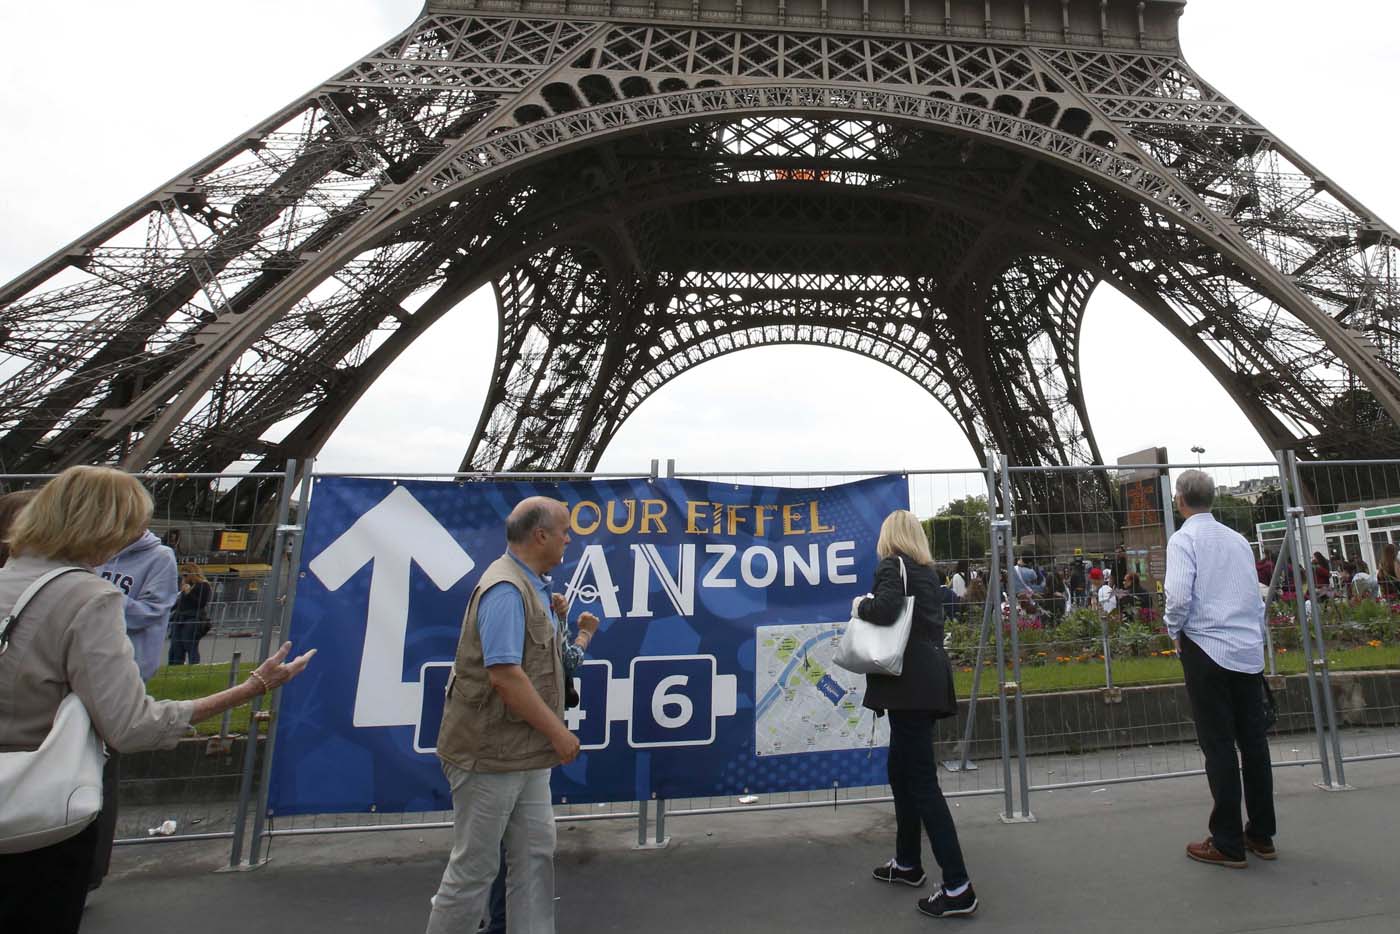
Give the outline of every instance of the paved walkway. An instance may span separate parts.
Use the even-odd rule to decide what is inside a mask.
[[[557,890],[560,934],[604,932],[800,932],[929,931],[931,926],[968,924],[980,932],[1235,931],[1344,932],[1400,932],[1400,760],[1349,765],[1352,793],[1325,793],[1314,788],[1316,767],[1277,771],[1281,860],[1236,871],[1192,864],[1182,853],[1186,841],[1203,836],[1208,798],[1203,777],[1038,794],[1032,800],[1038,823],[1006,826],[998,821],[1000,798],[960,798],[954,811],[982,905],[976,920],[936,922],[914,912],[915,890],[879,886],[868,871],[892,852],[893,818],[890,805],[669,819],[670,846],[660,851],[634,851],[635,822],[561,824]],[[119,848],[110,880],[90,901],[84,934],[170,930],[202,934],[420,932],[450,843],[444,830],[276,839],[270,864],[252,873],[213,873],[228,854],[223,841]]]

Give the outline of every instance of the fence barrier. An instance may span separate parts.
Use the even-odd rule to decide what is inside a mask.
[[[936,738],[945,794],[951,797],[997,796],[1006,822],[1033,820],[1034,795],[1055,790],[1202,775],[1204,770],[1179,665],[1162,621],[1166,542],[1179,523],[1171,502],[1171,479],[1187,468],[1207,469],[1218,487],[1214,515],[1246,536],[1257,551],[1267,610],[1267,673],[1280,715],[1269,739],[1274,766],[1316,768],[1322,789],[1345,790],[1347,765],[1400,756],[1400,566],[1400,461],[1302,461],[1283,451],[1272,461],[1219,464],[1129,464],[1070,467],[1023,466],[988,451],[984,466],[960,470],[685,473],[666,461],[664,476],[740,485],[816,488],[897,472],[907,479],[910,506],[924,521],[932,552],[950,587],[945,639],[961,699],[957,718],[940,723]],[[140,476],[158,504],[150,528],[175,549],[179,562],[199,564],[214,587],[207,632],[187,663],[162,665],[148,686],[156,697],[183,698],[212,693],[240,680],[287,632],[301,574],[304,524],[314,496],[314,464],[291,462],[279,473]],[[450,827],[448,811],[278,816],[267,813],[279,694],[200,726],[173,751],[121,757],[119,844],[228,838],[232,866],[258,865],[277,836]],[[749,810],[803,809],[890,801],[887,784],[723,797],[558,804],[559,821],[636,820],[639,847],[664,844],[668,820]],[[620,479],[663,476],[659,462],[640,474],[438,474],[458,482]],[[0,475],[4,492],[39,485],[46,476]]]

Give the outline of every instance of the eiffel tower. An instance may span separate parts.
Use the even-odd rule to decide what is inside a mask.
[[[1268,445],[1314,456],[1400,456],[1396,328],[1400,289],[1396,232],[1195,73],[1179,49],[1180,0],[432,0],[406,31],[0,289],[0,470],[37,473],[93,461],[166,471],[275,470],[316,453],[369,385],[470,292],[490,283],[500,304],[499,353],[463,470],[589,470],[632,411],[673,377],[704,361],[753,346],[807,344],[841,348],[882,361],[917,382],[951,412],[976,452],[996,447],[1021,464],[1102,463],[1084,405],[1077,344],[1086,304],[1100,282],[1123,291],[1185,345],[1235,400]]]

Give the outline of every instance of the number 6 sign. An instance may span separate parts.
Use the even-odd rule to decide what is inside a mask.
[[[633,659],[631,666],[632,709],[629,724],[628,743],[633,748],[664,746],[708,745],[715,739],[716,714],[714,693],[716,662],[713,656],[656,656]]]

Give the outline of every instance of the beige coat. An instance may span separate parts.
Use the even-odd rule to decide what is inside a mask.
[[[60,702],[70,691],[79,695],[100,737],[116,752],[129,752],[173,747],[189,728],[194,701],[157,701],[147,696],[125,628],[123,595],[113,586],[90,573],[71,572],[51,581],[33,598],[12,631],[9,649],[0,658],[0,751],[25,751],[37,748],[47,736]],[[12,558],[0,571],[0,617],[8,614],[29,583],[63,563],[28,556]]]
[[[463,770],[496,773],[555,767],[560,761],[548,738],[507,708],[489,680],[476,619],[480,597],[495,583],[508,583],[522,593],[526,620],[521,667],[545,703],[562,719],[564,691],[562,658],[550,608],[542,606],[533,586],[517,562],[507,553],[485,570],[470,599],[449,684],[437,745],[439,758]]]

